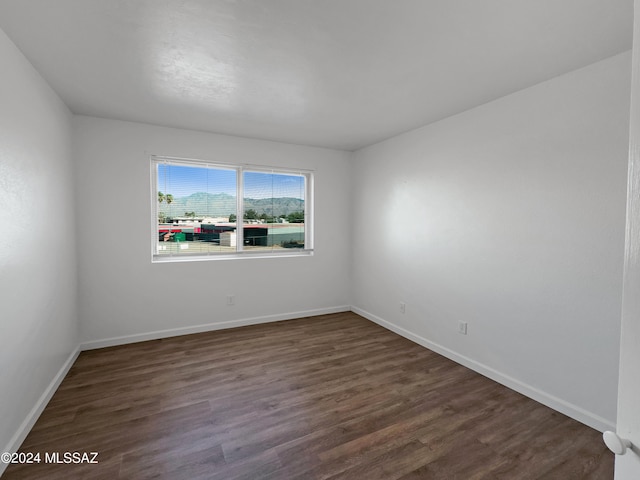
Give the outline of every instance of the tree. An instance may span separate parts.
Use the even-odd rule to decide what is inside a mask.
[[[245,219],[252,220],[256,219],[257,215],[257,212],[253,209],[249,209],[245,211],[244,216]]]
[[[196,215],[195,211],[190,211],[192,212],[185,212],[185,216],[188,217],[194,218]]]
[[[166,223],[166,216],[164,212],[160,212],[158,215],[158,223]]]
[[[172,194],[169,194],[165,195],[165,200],[167,204],[171,204],[173,201],[173,196]]]
[[[304,212],[298,211],[299,212],[294,212],[288,215],[287,216],[287,221],[290,223],[304,223]]]
[[[236,222],[237,218],[236,214],[230,214],[228,220],[230,222]]]
[[[165,200],[165,195],[160,191],[158,191],[158,202],[161,203]]]

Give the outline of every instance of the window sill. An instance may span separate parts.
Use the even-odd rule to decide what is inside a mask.
[[[287,251],[248,251],[232,253],[214,253],[205,255],[197,254],[170,255],[166,254],[152,256],[152,263],[173,263],[205,261],[231,260],[263,258],[279,258],[302,257],[309,257],[314,255],[314,251],[305,249],[287,249]]]

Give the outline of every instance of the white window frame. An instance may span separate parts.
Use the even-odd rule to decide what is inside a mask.
[[[152,263],[219,260],[226,259],[258,258],[311,256],[314,252],[313,241],[313,234],[314,220],[313,216],[314,182],[314,172],[310,170],[247,164],[232,164],[184,158],[155,155],[151,155],[150,162],[150,169],[151,241]],[[187,253],[173,255],[171,254],[158,254],[158,219],[159,203],[157,199],[158,185],[158,165],[164,163],[202,168],[210,168],[230,170],[236,171],[236,252]],[[243,181],[245,172],[277,173],[301,176],[305,178],[304,222],[304,232],[305,238],[304,248],[276,250],[244,250],[243,220],[244,214],[244,190]]]

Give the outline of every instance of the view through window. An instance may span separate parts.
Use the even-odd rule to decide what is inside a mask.
[[[222,165],[157,157],[152,157],[153,257],[157,260],[179,257],[194,258],[228,254],[257,253],[289,254],[308,253],[311,249],[310,191],[312,178],[310,172],[290,171],[265,167]]]

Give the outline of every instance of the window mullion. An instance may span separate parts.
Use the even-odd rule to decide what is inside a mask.
[[[236,223],[236,252],[243,252],[244,242],[244,197],[243,174],[243,169],[238,167],[236,177],[237,185],[236,192],[237,190],[236,199],[237,206]]]
[[[304,235],[305,248],[311,250],[314,248],[313,243],[313,223],[311,220],[313,213],[314,205],[313,207],[314,191],[313,178],[310,174],[305,174],[304,177],[305,200],[304,209],[304,220],[305,224]]]
[[[156,161],[151,161],[151,228],[152,236],[151,234],[152,248],[152,257],[158,254],[158,246],[159,242],[158,225],[159,206],[158,197],[158,165]]]

